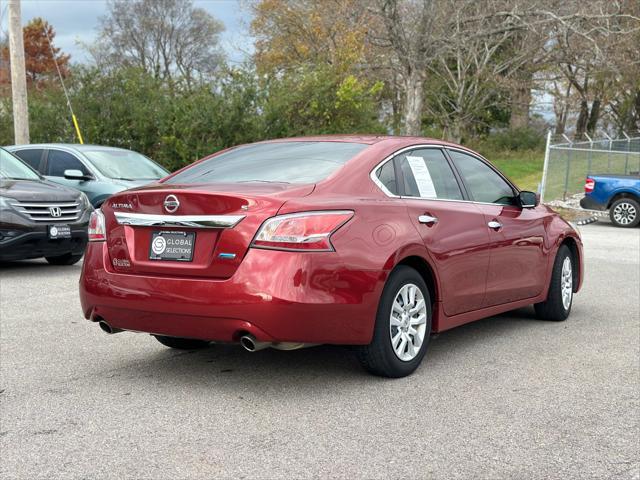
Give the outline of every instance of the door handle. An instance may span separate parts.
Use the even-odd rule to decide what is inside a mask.
[[[419,222],[423,224],[434,224],[438,223],[438,219],[439,218],[428,215],[420,215],[418,218]]]
[[[499,222],[495,220],[491,220],[493,221],[488,222],[488,227],[489,227],[496,230],[501,228],[502,226],[503,225]]]

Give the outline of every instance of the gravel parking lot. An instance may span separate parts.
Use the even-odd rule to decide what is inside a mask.
[[[535,320],[531,307],[470,324],[442,334],[433,341],[422,367],[412,376],[394,381],[366,375],[346,348],[326,346],[291,352],[267,350],[252,354],[232,346],[217,346],[196,353],[171,351],[146,335],[125,333],[109,336],[81,316],[77,292],[80,267],[53,267],[39,261],[2,265],[0,285],[0,478],[307,478],[311,477],[422,478],[640,478],[639,416],[640,376],[640,229],[622,230],[601,222],[582,227],[586,256],[586,281],[567,323],[548,323]]]

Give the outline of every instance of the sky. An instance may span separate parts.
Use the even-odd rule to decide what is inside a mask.
[[[71,54],[73,62],[83,63],[89,60],[80,43],[90,43],[95,39],[100,16],[106,13],[106,0],[22,0],[21,4],[23,25],[33,18],[39,16],[51,23],[56,31],[55,45],[61,48],[63,52]],[[221,42],[230,62],[239,64],[251,54],[253,42],[248,33],[248,26],[251,19],[249,10],[243,5],[243,1],[233,0],[194,0],[195,6],[204,9],[225,25],[226,29],[221,36]],[[0,0],[0,31],[4,34],[7,30],[7,0]]]

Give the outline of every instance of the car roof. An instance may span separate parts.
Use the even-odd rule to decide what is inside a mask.
[[[381,135],[359,134],[350,134],[346,135],[338,134],[306,136],[276,139],[267,140],[259,143],[284,142],[302,142],[306,141],[331,142],[349,142],[367,144],[371,145],[384,142],[411,145],[420,143],[458,147],[458,145],[445,141],[432,138],[415,136]]]
[[[330,134],[326,135],[321,135],[294,137],[287,138],[271,139],[255,143],[302,142],[346,142],[359,143],[371,145],[382,142],[389,143],[393,143],[398,145],[429,144],[458,147],[459,145],[441,140],[427,137],[411,136],[383,135],[361,134]],[[11,149],[38,148],[52,148],[59,147],[78,150],[76,151],[87,151],[99,149],[104,150],[128,150],[123,148],[90,144],[58,143],[39,143],[35,144],[12,145],[7,147]]]
[[[116,147],[104,146],[92,144],[84,144],[62,143],[39,143],[35,144],[31,144],[13,145],[6,148],[13,149],[38,148],[54,148],[58,147],[75,150],[82,152],[84,151],[107,150],[118,150],[127,151],[127,149]]]

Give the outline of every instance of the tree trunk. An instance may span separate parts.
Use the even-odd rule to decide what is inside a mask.
[[[453,143],[461,144],[462,139],[462,133],[464,129],[459,119],[454,119],[450,126],[448,130],[447,140]]]
[[[635,100],[634,104],[635,108],[632,108],[628,116],[627,127],[628,132],[635,132],[640,131],[640,89],[637,89],[635,96]]]
[[[587,124],[587,131],[592,138],[595,133],[600,114],[601,106],[601,101],[598,97],[593,101],[592,105]]]
[[[561,101],[557,94],[555,97],[554,106],[554,112],[556,116],[555,135],[559,136],[565,133],[566,129],[566,123],[568,118],[569,108],[569,99],[571,92],[571,83],[567,83],[567,85],[564,94]]]
[[[424,83],[424,74],[413,69],[405,79],[405,102],[403,116],[403,126],[402,135],[420,136],[422,132],[423,87]]]
[[[589,117],[589,108],[588,103],[586,99],[582,99],[580,105],[580,109],[578,118],[576,124],[576,129],[574,137],[574,140],[582,140],[585,138],[584,134],[585,134]]]
[[[531,75],[526,78],[524,77],[517,79],[517,84],[512,88],[511,97],[511,103],[510,126],[511,129],[519,129],[528,127],[529,123],[529,118],[531,98]]]
[[[566,125],[568,114],[567,107],[566,105],[561,108],[559,115],[556,116],[555,135],[560,136],[564,134],[566,129]]]

